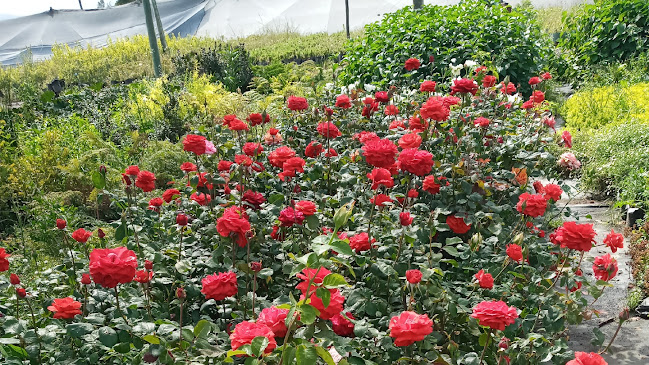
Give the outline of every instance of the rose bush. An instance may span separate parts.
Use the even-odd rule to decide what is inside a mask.
[[[334,364],[393,364],[403,360],[418,363],[496,364],[509,360],[514,364],[565,363],[575,357],[568,349],[564,332],[569,324],[582,322],[589,303],[585,294],[598,298],[606,283],[590,283],[579,272],[580,253],[592,247],[594,232],[589,226],[566,222],[555,233],[552,222],[563,213],[557,188],[531,195],[535,180],[552,178],[566,195],[572,192],[543,161],[555,161],[547,146],[558,141],[541,116],[548,106],[546,101],[533,101],[526,110],[496,83],[482,83],[483,68],[477,76],[460,81],[437,79],[437,89],[455,92],[453,97],[434,92],[435,87],[381,91],[346,88],[350,106],[331,88],[300,98],[278,100],[269,126],[229,115],[212,127],[183,137],[186,160],[176,166],[184,178],[156,190],[156,173],[131,166],[126,172],[108,170],[106,174],[125,178],[120,189],[101,189],[117,212],[115,220],[102,228],[111,234],[84,234],[85,241],[72,239],[76,223],[58,224],[53,218],[50,228],[59,235],[68,257],[46,273],[19,273],[22,279],[11,281],[9,273],[3,274],[2,315],[2,357],[10,362],[55,363],[87,359],[91,363],[124,364],[157,363]],[[618,264],[605,255],[591,269],[604,281],[616,275]],[[0,270],[7,271],[17,262],[0,248]],[[482,116],[490,122],[476,127],[473,122]],[[507,348],[497,346],[506,337]]]

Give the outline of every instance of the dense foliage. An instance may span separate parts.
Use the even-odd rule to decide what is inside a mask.
[[[358,79],[364,83],[374,83],[384,88],[391,82],[398,84],[417,82],[429,77],[437,78],[451,74],[452,67],[468,59],[494,65],[497,72],[508,76],[513,83],[521,87],[522,92],[529,93],[531,89],[527,82],[530,77],[534,76],[547,67],[553,55],[548,36],[542,33],[534,15],[525,9],[502,6],[499,1],[485,0],[465,0],[454,6],[425,6],[420,11],[407,8],[385,16],[381,21],[365,26],[365,37],[354,40],[348,48],[344,60],[346,66],[341,76],[343,82],[350,83]],[[419,59],[423,66],[415,72],[404,69],[404,62],[411,57]]]

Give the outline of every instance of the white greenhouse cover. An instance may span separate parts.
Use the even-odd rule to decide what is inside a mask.
[[[228,39],[246,36],[270,29],[295,29],[302,33],[328,32],[333,33],[345,30],[345,0],[158,0],[158,6],[164,30],[169,34],[180,36],[194,35]],[[0,65],[13,65],[24,62],[27,57],[35,61],[50,58],[53,44],[62,44],[98,47],[106,46],[109,40],[147,33],[141,4],[130,4],[113,8],[94,10],[52,10],[29,16],[0,21]],[[380,19],[385,14],[413,4],[411,0],[348,0],[350,11],[350,29],[356,29]],[[532,0],[538,6],[565,6],[583,2],[583,0]],[[424,0],[425,4],[452,5],[460,0]],[[509,4],[516,4],[521,0],[513,0]]]

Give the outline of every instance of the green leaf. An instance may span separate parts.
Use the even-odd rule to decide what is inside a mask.
[[[194,328],[193,332],[195,337],[198,338],[203,338],[207,336],[211,331],[212,327],[210,322],[206,320],[200,320],[196,325]]]
[[[312,345],[302,344],[297,347],[296,354],[297,365],[311,365],[316,364],[318,356],[316,349]]]
[[[450,246],[446,246],[442,248],[444,249],[443,250],[447,252],[449,255],[454,256],[458,256],[459,254],[458,250],[454,247]]]
[[[256,336],[251,343],[251,349],[252,353],[256,356],[261,356],[267,347],[269,343],[269,339],[263,336]]]
[[[304,323],[305,324],[312,324],[315,320],[318,314],[318,310],[311,305],[309,304],[302,304],[298,306],[298,310],[300,313],[300,321]]]
[[[327,365],[336,365],[336,364],[331,355],[327,350],[320,346],[315,346],[317,353],[320,357],[321,359],[325,361]]]
[[[100,190],[104,189],[104,188],[106,184],[106,180],[105,176],[98,171],[94,171],[92,174],[92,178],[93,184],[96,189]]]
[[[99,328],[98,333],[99,340],[104,346],[109,347],[113,347],[118,341],[118,337],[116,331],[109,327],[106,326]]]
[[[94,326],[92,324],[88,323],[73,323],[66,326],[66,330],[69,336],[73,338],[79,338],[82,336],[92,332],[94,330]]]
[[[329,306],[330,301],[331,297],[331,292],[328,290],[324,288],[321,287],[316,289],[316,296],[321,299],[325,308]]]
[[[338,288],[340,287],[349,285],[343,276],[339,274],[333,273],[329,273],[323,280],[323,284],[322,284],[325,288],[330,289]]]
[[[318,218],[314,215],[309,215],[311,216],[307,216],[306,220],[308,228],[313,231],[317,231],[320,223]]]
[[[126,236],[127,231],[126,226],[127,225],[123,222],[115,231],[114,237],[116,241],[122,241]]]
[[[336,252],[343,255],[351,256],[355,255],[349,244],[341,240],[339,240],[335,239],[330,245]]]
[[[153,335],[147,335],[141,338],[143,339],[143,340],[151,344],[160,344],[160,340],[157,336]]]

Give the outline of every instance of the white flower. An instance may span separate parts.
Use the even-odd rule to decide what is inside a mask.
[[[477,65],[477,62],[470,60],[466,60],[464,64],[465,66],[465,67],[469,68],[473,67]]]
[[[367,92],[371,92],[377,89],[377,87],[371,84],[364,84],[364,90],[369,91]]]

